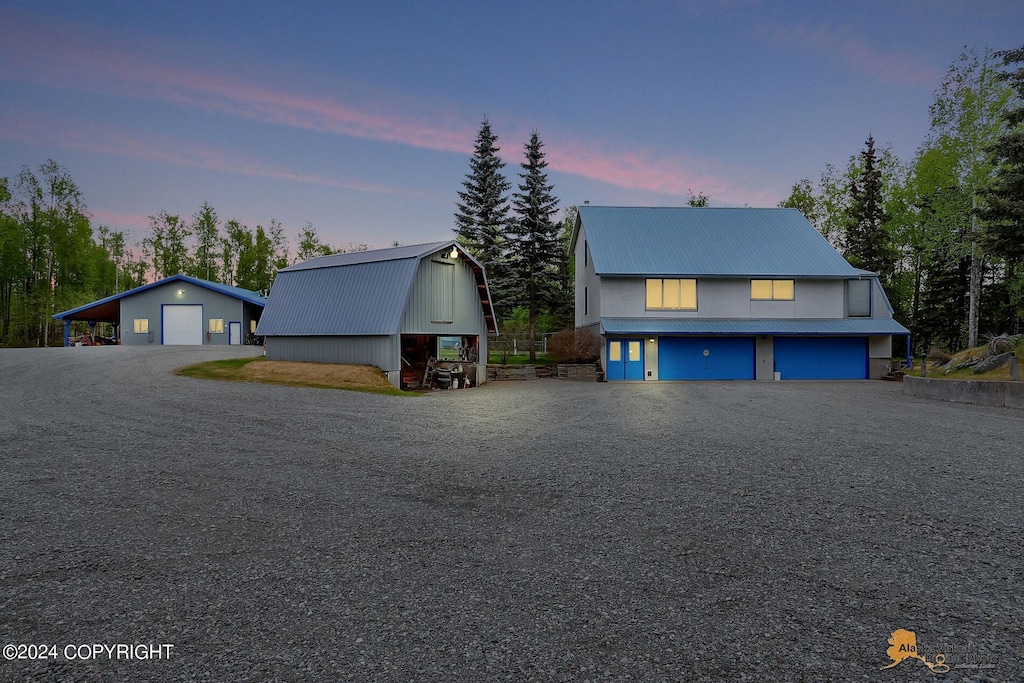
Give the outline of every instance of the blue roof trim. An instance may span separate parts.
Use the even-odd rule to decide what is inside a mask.
[[[254,292],[241,288],[196,278],[182,274],[173,276],[107,297],[76,308],[61,312],[53,316],[54,319],[72,319],[77,314],[102,305],[160,286],[177,281],[181,281],[200,286],[261,307],[266,305],[266,298]]]
[[[598,276],[635,277],[716,277],[857,278],[865,274],[851,266],[797,210],[775,208],[605,207],[581,205],[571,243],[575,245],[581,233],[585,233],[595,271]]]
[[[879,335],[906,335],[910,333],[907,328],[890,318],[753,319],[707,318],[611,318],[601,317],[603,334],[672,335],[761,335],[838,336]]]

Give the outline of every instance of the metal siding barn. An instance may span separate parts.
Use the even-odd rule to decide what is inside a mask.
[[[180,274],[57,314],[54,318],[64,321],[66,333],[72,321],[115,323],[119,329],[117,342],[126,345],[224,345],[241,343],[260,317],[267,299],[254,292]]]
[[[320,257],[279,271],[256,333],[265,337],[268,359],[370,365],[380,368],[396,386],[403,385],[416,368],[441,354],[442,340],[454,340],[459,349],[471,349],[477,359],[486,359],[487,332],[496,332],[486,275],[481,265],[451,241]]]

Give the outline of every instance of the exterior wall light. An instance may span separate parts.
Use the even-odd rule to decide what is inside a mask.
[[[453,246],[451,253],[449,254],[449,258],[454,259],[458,258],[459,254],[457,248]]]
[[[178,290],[178,295],[182,296],[185,294],[185,290],[183,288]]]

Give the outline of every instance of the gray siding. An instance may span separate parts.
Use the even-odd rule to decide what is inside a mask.
[[[243,327],[243,339],[248,330],[248,321],[254,314],[255,306],[250,306],[248,314],[242,301],[218,292],[187,282],[178,280],[121,299],[121,328],[122,344],[129,345],[161,344],[162,305],[199,304],[203,306],[203,343],[211,345],[228,345],[229,322],[241,322]],[[138,318],[148,319],[150,334],[134,334],[134,321]],[[224,332],[219,334],[208,334],[210,318],[224,320]],[[184,290],[184,294],[178,294],[178,290]]]
[[[602,315],[602,303],[601,280],[596,274],[590,252],[585,229],[581,228],[577,239],[574,253],[575,265],[575,327],[583,327],[597,323]]]
[[[399,344],[397,336],[376,336],[274,336],[266,338],[267,356],[268,360],[345,364],[370,365],[375,366],[386,372],[400,371]]]
[[[840,280],[795,280],[794,301],[751,301],[750,296],[750,278],[737,279],[697,278],[697,311],[666,311],[646,309],[646,278],[600,278],[601,315],[608,317],[701,318],[844,318],[845,303],[844,282]],[[591,305],[593,309],[595,285],[590,286]]]
[[[487,327],[484,319],[479,290],[470,264],[463,260],[439,258],[435,255],[421,260],[401,324],[401,334],[474,335],[481,337],[481,346],[486,346]],[[438,280],[434,271],[437,266],[435,261],[451,268],[454,263],[454,278],[450,292],[444,280]],[[442,311],[448,313],[443,298],[448,298],[451,304],[452,322],[436,322],[437,314]]]

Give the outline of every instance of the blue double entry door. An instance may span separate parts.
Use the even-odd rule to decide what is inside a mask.
[[[644,380],[643,341],[638,339],[608,339],[606,379],[610,381],[617,380]]]

